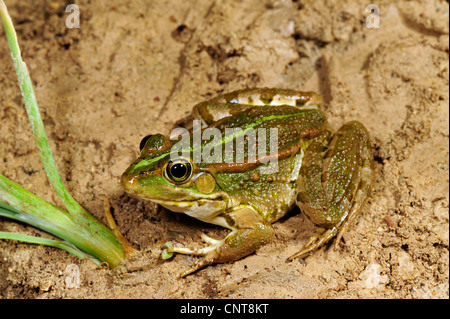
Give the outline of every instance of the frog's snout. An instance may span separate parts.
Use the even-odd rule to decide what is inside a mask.
[[[138,187],[138,176],[134,174],[128,174],[128,169],[121,177],[121,182],[120,180],[121,185],[126,192],[130,193],[134,193],[134,192]]]

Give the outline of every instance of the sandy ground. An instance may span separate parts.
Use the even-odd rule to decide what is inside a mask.
[[[80,29],[69,29],[65,27],[67,1],[6,1],[17,29],[24,58],[29,67],[45,124],[60,171],[74,197],[100,220],[104,221],[102,197],[111,199],[119,228],[141,251],[114,270],[99,270],[90,261],[80,260],[60,250],[0,240],[0,298],[368,298],[449,298],[449,159],[449,44],[448,1],[374,1],[380,8],[380,28],[366,28],[365,1],[264,1],[258,0],[236,1],[148,1],[141,0],[77,1],[81,14]],[[304,260],[285,264],[285,258],[300,248],[316,228],[298,209],[275,225],[275,239],[252,255],[233,263],[215,265],[182,280],[176,276],[193,262],[193,257],[178,256],[167,262],[159,257],[165,241],[172,239],[200,244],[202,231],[217,239],[227,234],[224,230],[163,209],[124,194],[119,185],[120,175],[137,154],[140,138],[151,133],[168,133],[174,122],[188,114],[194,104],[224,92],[249,87],[276,87],[318,91],[325,96],[325,112],[335,128],[355,118],[366,125],[372,137],[376,171],[376,182],[369,202],[348,232],[339,250],[324,248]],[[0,172],[31,191],[54,203],[60,204],[48,182],[31,135],[2,26],[0,44]],[[0,230],[47,236],[44,232],[0,218]],[[71,289],[66,285],[67,267],[74,264],[80,269],[80,287]]]

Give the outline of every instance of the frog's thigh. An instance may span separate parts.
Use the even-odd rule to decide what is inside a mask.
[[[275,106],[282,106],[282,105],[298,107],[318,106],[322,104],[323,102],[322,96],[314,92],[305,92],[288,89],[268,88],[254,88],[252,89],[247,89],[231,92],[218,97],[213,100],[229,104],[238,104],[258,106],[270,105]]]
[[[302,109],[317,109],[323,102],[322,96],[314,92],[305,92],[286,89],[264,88],[254,88],[235,91],[221,95],[211,100],[199,103],[193,109],[192,118],[198,120],[203,120],[205,124],[210,125],[223,118],[230,116],[236,112],[239,112],[251,107],[266,106],[293,106]]]
[[[292,259],[310,252],[321,246],[338,234],[338,239],[359,213],[368,196],[373,180],[373,159],[368,132],[362,124],[356,121],[347,123],[333,136],[328,148],[319,141],[314,141],[306,151],[298,183],[298,190],[297,203],[300,208],[314,223],[323,228],[321,233],[313,237],[303,249],[288,259]]]

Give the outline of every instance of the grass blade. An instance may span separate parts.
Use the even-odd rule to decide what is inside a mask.
[[[88,258],[92,260],[96,265],[100,266],[102,262],[85,253],[73,245],[67,242],[38,237],[21,234],[6,232],[0,232],[0,239],[13,240],[32,244],[36,244],[48,246],[58,248],[65,250],[69,253],[79,258]]]
[[[58,171],[44,127],[27,67],[21,56],[16,33],[13,24],[3,0],[0,0],[0,13],[4,26],[19,84],[24,100],[33,135],[42,161],[49,180],[69,212],[64,211],[29,192],[0,174],[0,200],[1,206],[0,215],[21,221],[47,231],[54,235],[71,243],[102,262],[106,262],[112,267],[118,265],[120,261],[126,257],[124,249],[110,229],[101,223],[74,200],[64,185]]]
[[[4,24],[8,42],[10,49],[19,84],[24,100],[33,135],[34,136],[43,165],[51,184],[54,188],[66,207],[71,212],[77,213],[81,212],[85,213],[84,209],[76,202],[67,190],[63,183],[58,171],[44,127],[33,88],[31,80],[26,64],[22,59],[17,37],[12,21],[2,0],[0,0],[0,13]]]
[[[67,212],[24,189],[2,175],[0,175],[0,216],[10,218],[37,227],[71,243],[80,249],[102,262],[107,262],[109,266],[113,267],[119,264],[121,260],[125,259],[125,253],[122,246],[116,239],[111,231],[102,224],[103,228],[90,228],[83,224],[79,224],[73,216]]]

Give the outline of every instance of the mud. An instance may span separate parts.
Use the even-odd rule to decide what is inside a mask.
[[[0,298],[449,298],[449,178],[449,40],[448,1],[375,1],[380,10],[380,28],[367,28],[365,7],[370,3],[359,1],[205,1],[87,1],[76,1],[81,13],[80,29],[69,29],[65,26],[67,1],[23,1],[5,0],[16,27],[24,59],[28,64],[42,114],[60,172],[74,197],[104,223],[102,197],[110,198],[120,231],[141,250],[122,265],[112,270],[101,270],[88,260],[80,260],[60,250],[0,240]],[[168,133],[174,123],[189,113],[193,105],[221,93],[248,87],[275,87],[317,91],[323,94],[329,120],[335,128],[352,119],[360,120],[371,133],[375,159],[376,182],[369,202],[348,232],[338,250],[326,247],[304,260],[285,263],[285,258],[299,249],[317,228],[297,210],[275,224],[275,239],[252,255],[233,263],[212,266],[184,279],[176,277],[194,261],[193,257],[177,256],[168,262],[159,258],[164,243],[170,239],[201,244],[200,233],[205,232],[213,238],[223,237],[227,231],[128,196],[119,187],[119,176],[136,156],[141,138],[151,133]],[[3,30],[0,27],[0,172],[29,190],[54,203],[61,204],[48,183],[31,134]],[[47,237],[43,231],[0,218],[0,231],[12,231]],[[66,267],[76,264],[80,271],[80,288],[68,288]]]

